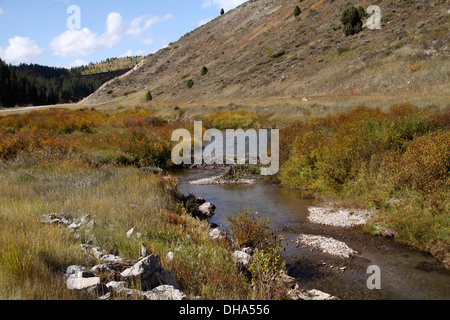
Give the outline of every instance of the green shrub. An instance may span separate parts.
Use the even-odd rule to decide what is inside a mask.
[[[194,85],[194,81],[191,79],[189,79],[186,84],[189,89],[193,87]]]
[[[259,216],[255,212],[245,209],[241,209],[239,214],[227,217],[227,221],[229,222],[229,227],[234,240],[234,244],[237,249],[241,249],[245,247],[263,248],[266,242],[270,237],[270,233],[268,229],[269,220],[261,221]]]
[[[153,99],[152,95],[149,89],[146,93],[145,99],[148,103],[148,101],[152,101]]]
[[[358,13],[361,20],[366,17],[367,14],[366,13],[365,9],[361,6],[359,6],[357,10],[358,10]]]
[[[296,6],[294,10],[294,17],[296,17],[300,15],[301,13],[301,11],[299,7],[300,6]]]
[[[346,36],[353,35],[358,33],[362,31],[362,25],[363,25],[358,9],[353,6],[350,7],[344,11],[341,17],[341,22],[344,26],[344,32]]]
[[[207,74],[209,70],[208,69],[206,66],[204,66],[201,71],[201,75],[203,76]]]

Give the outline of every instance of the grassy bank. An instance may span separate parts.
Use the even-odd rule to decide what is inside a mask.
[[[239,273],[231,257],[230,248],[227,242],[217,242],[214,246],[208,234],[209,224],[197,220],[186,214],[185,209],[170,196],[178,186],[173,179],[149,173],[148,167],[167,165],[170,154],[170,134],[176,125],[169,125],[145,111],[138,110],[107,114],[93,110],[36,112],[0,118],[0,218],[2,231],[0,235],[0,299],[87,299],[85,295],[67,290],[63,274],[68,265],[94,265],[99,262],[91,255],[82,252],[80,244],[89,244],[126,259],[138,259],[141,240],[145,243],[151,253],[159,255],[163,267],[173,272],[183,292],[190,298],[200,296],[204,299],[251,299],[258,296],[246,278]],[[77,236],[64,227],[41,224],[42,214],[56,213],[74,219],[88,215],[94,224],[90,230],[84,225]],[[143,238],[127,237],[126,232],[133,227]],[[164,259],[169,251],[175,253],[172,262]]]
[[[450,158],[450,108],[440,111],[425,111],[408,104],[394,105],[389,111],[383,111],[361,107],[345,113],[291,123],[282,131],[281,146],[281,155],[284,163],[279,177],[286,186],[304,188],[306,193],[318,194],[330,198],[343,200],[349,204],[358,205],[362,204],[375,210],[376,214],[373,221],[367,226],[368,230],[375,233],[381,228],[393,228],[397,239],[419,250],[431,252],[442,261],[449,262],[450,228],[450,182],[449,178]]]

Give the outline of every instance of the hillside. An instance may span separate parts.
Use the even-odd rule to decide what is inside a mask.
[[[119,71],[123,71],[126,72],[130,70],[145,58],[141,56],[135,56],[131,57],[111,58],[97,63],[91,63],[88,65],[75,68],[71,69],[80,73],[85,76],[87,75],[91,75],[107,73]]]
[[[305,0],[300,2],[291,0],[256,0],[248,2],[189,33],[155,54],[150,55],[130,72],[109,82],[83,102],[87,105],[108,104],[138,105],[144,103],[145,91],[150,90],[154,98],[151,104],[156,106],[226,106],[230,104],[250,106],[265,106],[298,105],[305,101],[332,105],[344,100],[377,105],[394,101],[409,101],[421,106],[442,106],[447,104],[450,91],[449,27],[450,17],[446,1],[378,0],[372,2],[382,8],[382,30],[370,30],[365,27],[361,33],[346,37],[340,19],[343,12],[349,5],[368,7],[366,1]],[[301,14],[295,18],[293,14],[296,4],[301,8]],[[194,81],[191,89],[186,84],[190,78]],[[205,76],[201,72],[205,65],[209,70]]]
[[[21,64],[17,66],[8,65],[0,59],[0,107],[26,106],[31,105],[37,106],[44,105],[51,105],[59,103],[70,103],[77,102],[96,91],[102,84],[131,70],[138,62],[142,61],[142,57],[125,57],[123,58],[112,58],[102,62],[70,69],[44,66],[36,64]]]

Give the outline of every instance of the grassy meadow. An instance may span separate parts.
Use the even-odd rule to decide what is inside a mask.
[[[228,242],[219,242],[212,247],[208,234],[209,224],[190,217],[181,205],[176,203],[170,195],[177,186],[176,180],[150,173],[149,167],[166,167],[170,156],[170,135],[174,126],[153,117],[149,112],[137,110],[121,112],[111,115],[90,110],[67,111],[59,110],[34,112],[0,118],[0,190],[0,299],[87,299],[84,294],[67,291],[63,274],[68,265],[95,265],[95,258],[81,250],[80,243],[91,244],[125,259],[136,260],[139,256],[140,241],[144,242],[151,252],[159,255],[163,267],[173,272],[183,292],[190,298],[201,296],[205,299],[251,299],[256,294],[246,279],[239,274],[232,260]],[[88,214],[94,225],[90,231],[82,227],[79,238],[63,227],[45,225],[41,223],[41,215],[55,213],[72,218],[80,218]],[[126,232],[133,227],[144,236],[140,239],[126,237]],[[163,259],[170,251],[175,253],[173,261]]]

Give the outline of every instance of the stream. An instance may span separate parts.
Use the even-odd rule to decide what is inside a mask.
[[[268,178],[263,178],[255,184],[199,185],[190,184],[189,182],[219,175],[221,171],[201,169],[180,169],[171,171],[170,174],[178,178],[180,191],[186,195],[193,194],[198,197],[202,197],[216,206],[216,215],[209,221],[226,229],[227,225],[226,217],[244,208],[256,211],[262,219],[269,218],[271,228],[278,234],[285,238],[282,256],[286,261],[288,274],[298,279],[299,287],[307,290],[318,289],[344,300],[450,300],[450,272],[441,267],[431,255],[418,252],[391,239],[371,235],[364,232],[362,227],[344,228],[314,224],[308,221],[308,207],[314,204],[314,200],[308,200],[301,198],[300,191],[287,188],[275,183]],[[309,248],[296,245],[295,241],[300,234],[327,236],[343,242],[359,253],[355,257],[341,259]],[[367,273],[368,266],[377,265],[381,271],[381,290],[369,290],[366,283],[371,275]]]

